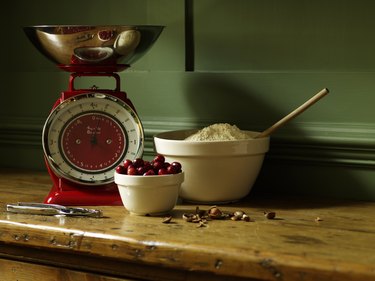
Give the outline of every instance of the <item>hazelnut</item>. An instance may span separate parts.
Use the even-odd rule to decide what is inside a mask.
[[[171,222],[172,218],[172,216],[168,216],[164,218],[162,222],[163,223],[165,223],[166,224]]]
[[[274,212],[272,212],[264,211],[264,216],[268,219],[274,219],[276,217],[276,213]]]
[[[208,216],[213,219],[223,218],[223,214],[221,210],[216,206],[212,206],[208,211]]]
[[[250,217],[248,215],[244,214],[243,213],[242,220],[243,220],[247,222],[250,222]]]
[[[239,220],[243,219],[241,218],[246,214],[242,211],[238,211],[234,212],[232,217],[230,218],[235,221]]]
[[[192,222],[195,216],[194,214],[188,213],[184,213],[182,216],[182,218],[188,222]]]

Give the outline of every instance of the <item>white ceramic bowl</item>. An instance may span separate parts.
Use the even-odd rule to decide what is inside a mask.
[[[178,198],[179,190],[184,179],[184,171],[178,174],[168,175],[142,176],[126,175],[115,173],[114,180],[118,187],[121,198],[124,206],[130,213],[138,215],[159,215],[167,213],[175,207]]]
[[[198,130],[182,130],[180,131],[173,131],[157,134],[154,138],[154,144],[156,152],[165,156],[167,162],[171,162],[176,161],[180,162],[185,173],[185,181],[182,183],[179,195],[183,199],[187,201],[205,204],[219,204],[237,201],[248,195],[261,169],[264,157],[269,148],[269,137],[256,139],[251,138],[246,140],[224,141],[185,141],[184,139]],[[253,137],[259,132],[245,131]]]

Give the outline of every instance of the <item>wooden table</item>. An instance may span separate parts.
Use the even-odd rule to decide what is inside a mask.
[[[144,279],[149,280],[352,280],[375,280],[375,203],[328,200],[314,200],[303,198],[252,197],[239,203],[219,207],[224,211],[244,210],[251,218],[251,222],[226,220],[212,220],[202,227],[182,220],[182,213],[195,212],[196,205],[181,204],[172,212],[173,218],[170,224],[162,223],[163,217],[148,217],[131,215],[121,206],[100,207],[104,213],[104,218],[63,217],[7,213],[6,204],[20,201],[41,202],[51,187],[47,173],[26,171],[14,172],[4,169],[0,174],[0,272],[2,281],[15,280],[23,281],[46,280],[99,280],[104,281]],[[276,211],[276,219],[264,218],[264,210]],[[199,205],[200,209],[208,209],[209,206]]]

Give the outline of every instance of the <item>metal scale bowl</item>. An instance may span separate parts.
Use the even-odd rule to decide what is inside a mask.
[[[59,25],[25,26],[24,31],[30,40],[39,51],[65,71],[71,72],[67,91],[63,91],[55,103],[43,127],[42,140],[44,155],[47,168],[53,182],[53,187],[45,199],[45,203],[67,205],[122,205],[118,190],[114,180],[114,170],[126,158],[132,159],[143,156],[144,134],[142,124],[131,101],[127,98],[127,94],[120,89],[120,78],[117,72],[124,70],[144,55],[158,38],[164,27],[160,26],[135,26],[119,25],[97,26]],[[74,85],[75,78],[82,77],[113,77],[116,83],[115,89],[99,89],[94,87],[89,89],[76,89]]]

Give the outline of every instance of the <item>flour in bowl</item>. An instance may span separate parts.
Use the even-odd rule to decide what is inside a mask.
[[[204,128],[186,138],[185,140],[190,141],[217,141],[236,140],[251,139],[251,136],[245,132],[240,130],[236,125],[231,125],[227,123],[217,123],[219,124],[214,124]]]

